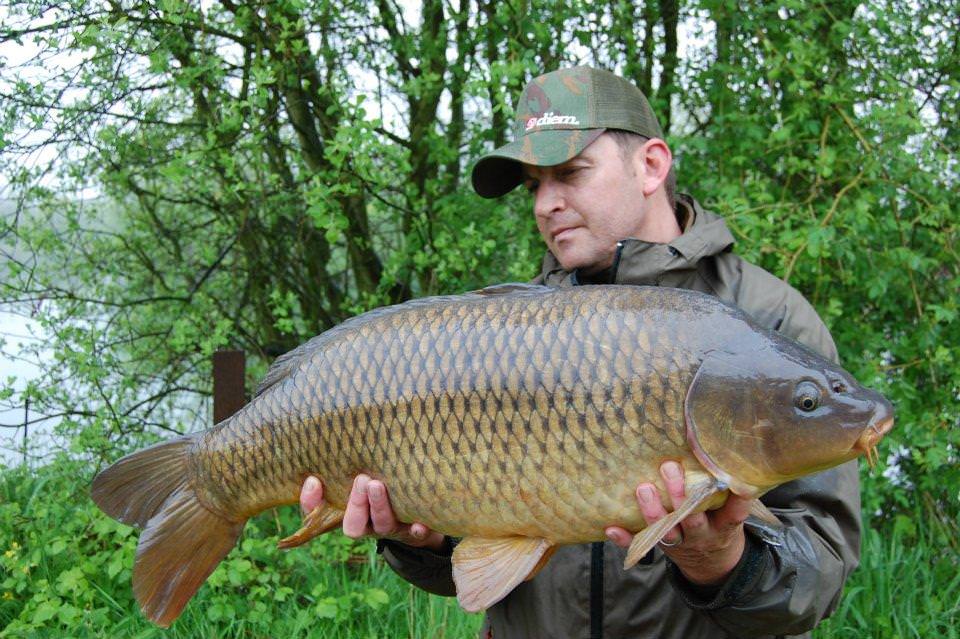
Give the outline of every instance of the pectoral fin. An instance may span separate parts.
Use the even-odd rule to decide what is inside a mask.
[[[344,516],[344,510],[326,504],[322,504],[314,509],[304,517],[301,528],[291,535],[277,542],[280,549],[289,549],[299,546],[324,533],[340,525]]]
[[[469,612],[476,612],[488,608],[503,598],[520,583],[537,572],[549,557],[553,545],[546,539],[515,536],[502,538],[466,538],[457,545],[452,556],[453,576],[460,606]]]
[[[749,514],[766,523],[778,527],[782,527],[782,522],[758,499],[753,499],[750,504],[750,510]]]
[[[726,486],[714,480],[710,480],[691,487],[684,502],[674,511],[670,513],[662,519],[644,529],[635,535],[629,548],[624,564],[625,569],[631,568],[642,558],[675,526],[715,494],[727,490]]]

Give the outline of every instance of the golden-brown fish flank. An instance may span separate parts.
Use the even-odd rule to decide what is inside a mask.
[[[750,497],[813,468],[853,458],[858,440],[874,446],[877,438],[860,439],[863,431],[891,409],[880,396],[856,386],[842,396],[824,395],[822,416],[798,411],[793,393],[803,370],[843,371],[790,341],[754,326],[742,313],[706,295],[670,289],[604,286],[557,290],[525,285],[507,285],[470,294],[421,300],[361,315],[278,358],[253,401],[233,417],[207,431],[129,455],[96,478],[92,496],[109,515],[146,527],[138,551],[133,587],[148,617],[168,625],[234,542],[245,519],[275,504],[296,503],[302,480],[310,473],[322,479],[328,506],[308,516],[302,529],[281,544],[289,548],[339,525],[353,478],[362,472],[386,481],[397,516],[464,539],[454,553],[454,575],[462,605],[469,609],[487,608],[538,569],[557,545],[604,539],[603,527],[614,524],[639,532],[645,527],[633,493],[640,481],[660,482],[657,470],[665,458],[683,462],[690,491],[686,512],[720,506],[726,497],[726,484]],[[797,438],[815,437],[818,449],[798,465],[777,452]],[[638,533],[628,564],[654,544],[667,529]],[[201,562],[181,551],[184,546],[207,554]],[[152,497],[131,516],[131,506],[148,492]],[[763,412],[768,427],[758,428],[758,415]]]

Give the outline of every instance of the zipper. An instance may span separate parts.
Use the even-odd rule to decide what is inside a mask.
[[[610,284],[617,284],[617,275],[624,245],[624,241],[617,241],[615,257],[612,266],[611,271]]]

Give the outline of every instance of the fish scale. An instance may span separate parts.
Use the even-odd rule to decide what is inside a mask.
[[[511,435],[514,428],[526,430],[529,420],[534,420],[533,432],[538,434],[535,452],[545,458],[541,465],[519,469],[552,475],[584,472],[580,444],[564,444],[566,438],[549,437],[548,433],[562,433],[560,423],[567,421],[567,413],[554,403],[555,397],[567,397],[574,386],[584,383],[585,369],[564,358],[582,352],[569,344],[595,338],[605,328],[611,337],[607,345],[616,348],[623,322],[605,322],[604,315],[584,314],[582,304],[571,312],[561,313],[549,308],[554,317],[585,318],[582,322],[555,328],[552,343],[537,342],[524,353],[522,339],[513,343],[488,330],[475,334],[476,346],[489,353],[499,345],[513,345],[509,358],[499,352],[498,357],[480,359],[477,377],[496,381],[500,361],[529,361],[524,377],[531,381],[524,387],[511,390],[522,395],[527,385],[559,393],[555,396],[548,392],[526,394],[533,404],[527,415],[520,413],[521,420],[498,420],[475,409],[485,403],[486,396],[457,394],[463,406],[456,419],[445,421],[446,430],[459,430],[470,441],[470,457],[484,463],[500,449],[531,449]],[[426,384],[415,384],[427,410],[411,423],[415,411],[404,410],[404,406],[390,405],[400,420],[413,426],[416,441],[412,466],[430,467],[430,474],[408,472],[401,464],[378,468],[375,463],[386,457],[375,442],[388,438],[376,428],[383,421],[381,413],[364,410],[360,419],[364,425],[361,447],[347,434],[336,435],[338,421],[323,417],[323,405],[313,421],[302,422],[313,428],[299,429],[308,446],[317,430],[331,430],[331,436],[354,448],[354,466],[325,464],[318,458],[312,468],[288,469],[294,492],[307,471],[322,477],[328,486],[339,482],[345,487],[330,494],[333,500],[337,493],[345,494],[354,475],[362,470],[379,477],[394,479],[390,484],[418,486],[417,490],[403,490],[414,499],[435,492],[440,486],[423,482],[427,476],[439,479],[430,457],[429,443],[438,451],[443,447],[435,443],[432,414],[443,413],[448,404],[440,394],[442,382],[454,373],[434,345],[438,342],[437,333],[448,335],[456,332],[451,321],[461,326],[484,326],[484,320],[515,311],[511,308],[493,310],[490,304],[478,308],[478,314],[457,317],[445,309],[421,315],[406,334],[398,333],[393,340],[415,343],[416,349],[407,348],[409,369],[431,371],[425,375]],[[351,396],[331,398],[333,402],[364,404],[367,399],[383,402],[385,390],[395,397],[408,387],[402,378],[382,368],[391,342],[386,336],[398,323],[385,318],[381,326],[361,331],[358,338],[338,346],[335,357],[341,361],[356,360],[364,367]],[[453,482],[459,494],[482,504],[493,482]],[[613,357],[613,370],[608,372],[608,378],[620,380],[631,374],[630,357]],[[582,499],[565,510],[554,509],[550,512],[562,520],[577,520],[586,505]],[[604,423],[604,408],[592,403],[583,407],[595,423]],[[342,389],[321,373],[313,387]],[[399,514],[410,511],[400,494],[394,506]],[[464,516],[454,523],[462,535],[470,532]],[[609,434],[594,441],[597,450],[610,446]],[[639,415],[643,410],[629,402],[624,409],[630,415]],[[404,448],[402,438],[391,450],[402,460]],[[451,527],[446,521],[425,522],[438,528]],[[540,317],[530,313],[530,324],[535,328]],[[381,370],[382,378],[371,378],[370,370]],[[323,362],[315,362],[312,368],[323,371]],[[432,327],[418,336],[416,330],[425,326]],[[304,391],[295,383],[293,389]],[[544,530],[555,535],[560,531]]]
[[[278,358],[252,401],[234,416],[207,431],[156,445],[122,459],[95,478],[92,496],[112,517],[147,528],[139,540],[133,590],[148,616],[161,625],[170,623],[236,540],[246,519],[271,506],[296,503],[303,480],[311,474],[323,481],[325,505],[308,515],[303,528],[280,544],[289,548],[338,525],[355,477],[362,472],[385,482],[396,517],[463,539],[452,557],[460,604],[472,611],[491,605],[522,579],[535,573],[556,545],[605,539],[604,528],[615,524],[637,533],[627,557],[631,565],[686,513],[721,505],[729,491],[755,498],[776,484],[870,451],[892,424],[892,410],[881,396],[861,387],[844,371],[786,338],[757,327],[739,310],[702,294],[672,289],[608,286],[557,290],[534,286],[508,285],[461,296],[428,298],[359,315]],[[675,512],[646,530],[634,493],[639,482],[653,482],[667,499],[657,469],[668,458],[683,463],[689,499]],[[831,410],[805,415],[797,410],[796,392],[816,382]],[[842,385],[851,392],[829,394]]]

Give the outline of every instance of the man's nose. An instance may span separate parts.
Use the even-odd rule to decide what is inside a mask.
[[[542,179],[538,185],[535,194],[534,213],[539,217],[546,218],[557,212],[562,211],[565,206],[565,202],[562,190],[553,180],[547,179]]]

